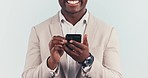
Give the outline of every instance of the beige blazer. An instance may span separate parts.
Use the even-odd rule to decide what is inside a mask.
[[[115,29],[113,27],[109,26],[103,22],[97,19],[93,16],[90,14],[87,27],[85,32],[88,36],[89,49],[95,59],[91,69],[87,74],[91,78],[122,78],[121,72],[120,70],[119,55],[118,40]],[[47,59],[50,55],[48,44],[50,41],[52,37],[52,36],[57,35],[63,36],[60,24],[60,22],[58,14],[50,18],[36,26],[32,28],[32,29],[29,40],[28,51],[26,56],[26,60],[23,75],[22,73],[22,78],[51,78],[52,72],[47,66]],[[59,74],[54,78],[66,78],[66,70],[67,66],[65,60],[66,62],[66,53],[64,53],[64,54],[61,58],[59,68]],[[77,67],[78,72],[79,71],[77,75],[77,78],[88,78],[84,76],[82,74],[82,69],[79,67]]]

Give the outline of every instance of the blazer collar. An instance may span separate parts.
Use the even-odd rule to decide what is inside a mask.
[[[57,35],[62,36],[63,36],[62,30],[59,19],[58,14],[57,14],[51,18],[51,23],[49,25],[49,29],[52,37],[55,36],[59,36]]]
[[[56,15],[51,18],[51,22],[49,26],[50,32],[52,36],[57,36],[58,35],[63,36],[62,28],[60,24],[60,22],[59,13],[56,14]],[[92,38],[93,40],[93,35],[94,35],[97,29],[96,27],[98,27],[94,25],[97,25],[95,23],[95,19],[93,15],[92,16],[90,12],[89,14],[88,23],[86,27],[86,31],[84,33],[88,35],[88,40],[91,46]]]

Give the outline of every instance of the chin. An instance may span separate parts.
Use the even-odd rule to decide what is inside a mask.
[[[84,13],[86,9],[75,9],[71,10],[65,10],[66,12],[71,14],[80,13],[84,11]]]

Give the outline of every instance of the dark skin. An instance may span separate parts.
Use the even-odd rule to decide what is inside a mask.
[[[77,13],[73,14],[65,13],[64,12],[62,9],[62,14],[63,14],[67,21],[74,25],[79,21],[86,11],[85,9],[82,13],[78,14],[80,13]]]
[[[80,43],[76,41],[72,40],[71,39],[69,43],[65,43],[67,44],[63,46],[64,49],[66,53],[72,57],[75,61],[79,62],[83,62],[89,55],[89,47],[87,39],[87,35],[84,35],[83,39],[83,43]]]
[[[77,42],[73,40],[72,40],[69,42],[66,41],[64,37],[58,36],[54,36],[50,42],[49,45],[50,53],[51,55],[49,59],[48,60],[48,67],[51,69],[55,69],[55,68],[58,64],[60,61],[61,56],[63,55],[64,51],[69,55],[76,61],[79,62],[83,62],[89,55],[89,47],[87,37],[87,35],[84,35],[83,40],[83,42],[81,43]],[[68,22],[69,22],[74,25],[81,19],[86,12],[86,7],[85,9],[87,2],[87,0],[79,0],[79,3],[75,4],[68,4],[67,0],[59,0],[59,3],[61,7],[61,11],[64,16]],[[77,0],[72,0],[75,1]]]
[[[74,25],[80,20],[85,13],[86,12],[86,8],[87,0],[79,0],[79,4],[75,6],[69,5],[66,1],[68,0],[59,0],[59,3],[62,9],[61,8],[62,13],[68,22],[69,22]],[[78,1],[76,0],[71,0],[74,1]]]

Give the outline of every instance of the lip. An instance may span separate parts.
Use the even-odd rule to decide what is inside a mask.
[[[66,2],[69,4],[77,4],[81,1],[77,0],[73,1],[69,0]]]
[[[73,7],[77,6],[81,4],[81,1],[79,0],[67,0],[66,3],[67,5]]]

